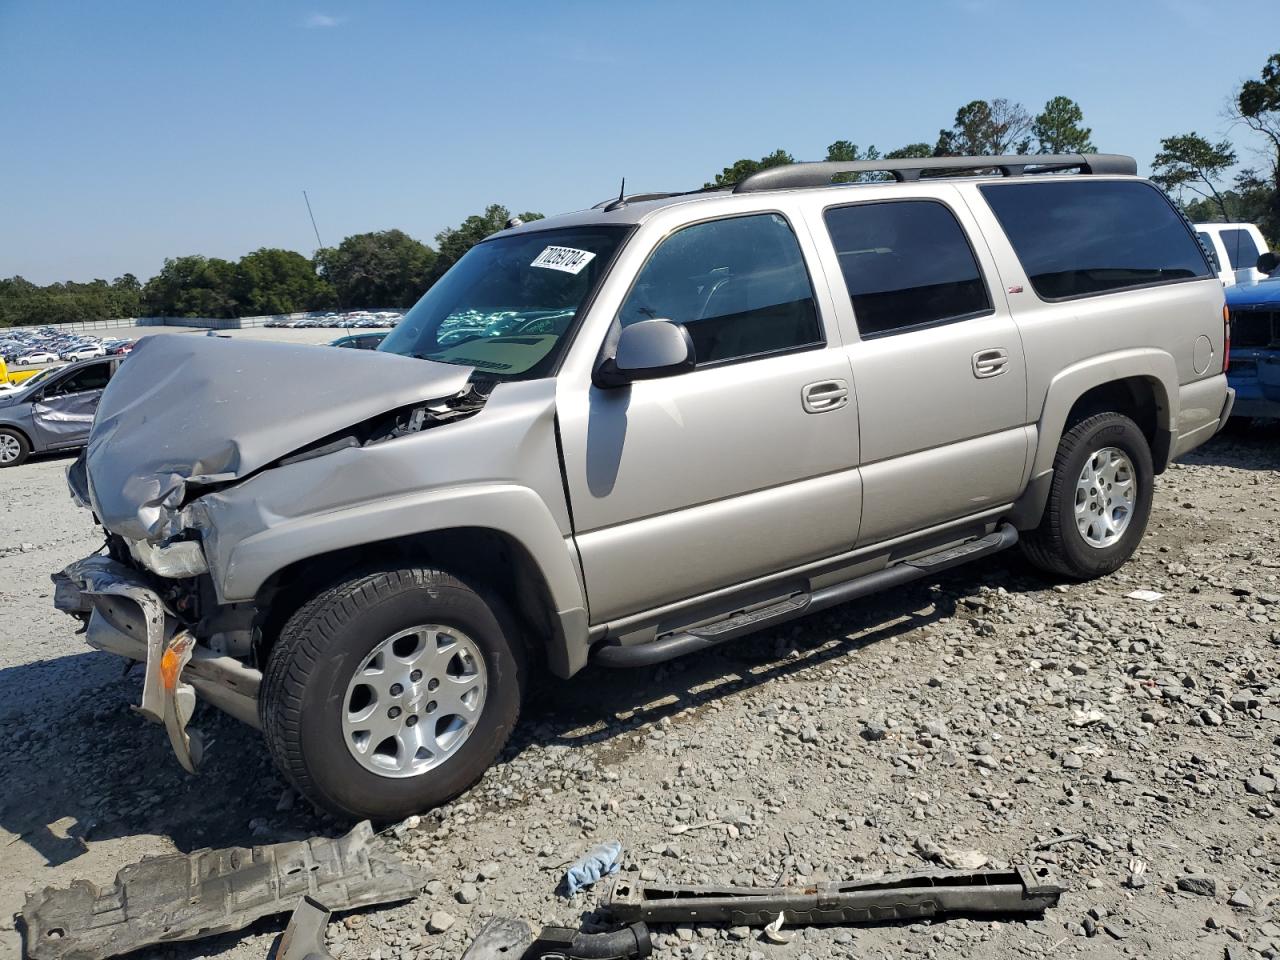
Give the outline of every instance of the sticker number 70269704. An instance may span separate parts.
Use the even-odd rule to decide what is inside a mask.
[[[595,256],[595,253],[568,247],[556,246],[547,246],[532,262],[529,266],[560,271],[577,275]]]

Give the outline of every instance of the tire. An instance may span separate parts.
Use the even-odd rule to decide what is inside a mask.
[[[25,435],[17,431],[5,428],[0,428],[0,468],[13,467],[19,466],[26,462],[31,452],[30,443]]]
[[[1023,554],[1035,566],[1048,573],[1076,580],[1092,579],[1114,572],[1133,555],[1145,532],[1153,500],[1154,474],[1149,444],[1139,427],[1125,415],[1107,412],[1092,416],[1071,428],[1061,439],[1054,461],[1052,483],[1044,514],[1037,529],[1024,535],[1020,541]],[[1091,525],[1087,535],[1077,521],[1077,492],[1085,499],[1086,522],[1094,515],[1090,506],[1098,504],[1103,517],[1118,516],[1103,499],[1088,496],[1092,489],[1103,497],[1120,494],[1107,486],[1079,488],[1087,464],[1109,462],[1102,467],[1104,473],[1126,459],[1135,488],[1122,531],[1112,542],[1105,542],[1107,528],[1105,518]],[[1119,451],[1120,457],[1102,453],[1109,450]]]
[[[524,690],[526,671],[524,648],[503,605],[441,570],[419,568],[370,572],[328,588],[303,606],[287,621],[269,656],[260,691],[259,714],[271,757],[295,788],[318,806],[340,814],[382,822],[403,818],[449,801],[472,785],[498,756],[517,723]],[[418,642],[423,651],[442,649],[453,668],[461,664],[480,678],[478,708],[465,735],[453,747],[438,747],[451,737],[446,716],[427,690],[434,661],[424,651],[419,661],[400,661],[401,644]],[[356,672],[383,686],[407,670],[406,662],[421,665],[417,682],[404,679],[402,696],[360,685]],[[386,728],[381,710],[384,703],[404,708],[396,715],[400,733],[374,744]],[[369,712],[374,733],[353,730],[357,708]],[[431,746],[405,751],[415,735]],[[415,629],[423,625],[439,626],[438,637]],[[459,645],[459,655],[447,654],[450,641]],[[463,696],[453,723],[462,722]],[[443,739],[436,740],[437,724],[445,725]],[[410,715],[421,725],[409,731]],[[381,650],[385,659],[367,662]],[[440,672],[437,685],[451,682]],[[436,764],[417,772],[418,765]]]

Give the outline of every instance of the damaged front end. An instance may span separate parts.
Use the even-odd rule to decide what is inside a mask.
[[[197,732],[186,729],[194,709],[197,686],[203,696],[243,721],[258,726],[256,706],[260,673],[237,660],[198,646],[195,637],[175,611],[173,601],[163,596],[149,577],[109,555],[96,554],[72,564],[54,576],[56,608],[86,621],[86,640],[91,646],[145,664],[141,703],[134,708],[146,718],[164,726],[177,759],[187,772],[195,772],[202,758],[202,743]]]
[[[198,696],[255,728],[261,671],[256,640],[262,617],[253,600],[232,602],[222,595],[227,563],[213,549],[226,536],[209,517],[207,497],[230,494],[257,476],[349,450],[378,445],[474,415],[485,405],[489,384],[472,382],[469,369],[390,355],[285,344],[171,336],[146,337],[105,392],[86,450],[67,473],[72,499],[93,512],[106,534],[105,549],[54,574],[56,607],[84,621],[90,646],[145,664],[140,714],[164,726],[178,761],[191,773],[201,764],[202,746],[198,732],[187,728]],[[271,520],[251,495],[243,498],[239,514],[265,526]],[[323,484],[328,475],[323,468],[312,472],[313,482]],[[352,378],[362,386],[353,394]]]

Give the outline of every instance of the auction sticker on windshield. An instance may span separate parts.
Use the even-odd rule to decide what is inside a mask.
[[[532,262],[529,266],[561,271],[576,275],[595,257],[595,253],[569,247],[555,246],[547,246]]]

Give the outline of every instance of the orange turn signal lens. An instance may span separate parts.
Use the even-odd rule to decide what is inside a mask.
[[[166,649],[162,655],[160,665],[160,669],[163,685],[167,690],[172,691],[176,689],[180,667],[179,659],[172,649]]]

